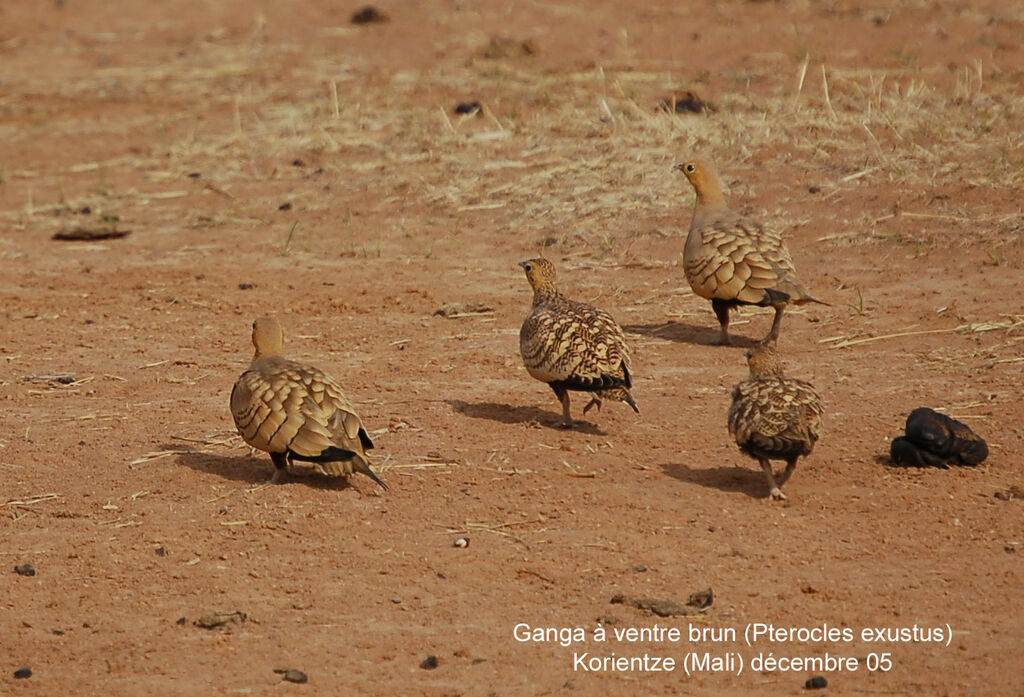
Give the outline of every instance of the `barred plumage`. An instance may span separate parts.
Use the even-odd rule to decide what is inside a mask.
[[[278,321],[271,317],[261,317],[253,323],[252,339],[255,349],[254,359],[247,370],[237,379],[231,394],[230,405],[235,424],[244,441],[251,446],[269,453],[276,467],[272,481],[277,481],[292,460],[313,462],[318,471],[329,476],[348,476],[356,472],[364,473],[384,488],[388,488],[370,469],[366,451],[373,448],[372,442],[340,385],[330,376],[314,367],[283,358],[284,333]]]
[[[555,285],[556,273],[554,266],[547,259],[532,259],[520,263],[534,291],[532,307],[520,330],[520,348],[525,367],[531,376],[550,385],[563,407],[562,426],[572,426],[568,390],[593,392],[592,400],[584,407],[583,414],[596,405],[599,411],[604,399],[627,402],[638,414],[638,408],[629,391],[632,384],[629,353],[622,330],[607,312],[581,302],[568,299],[558,293]]]
[[[799,457],[809,455],[822,432],[823,407],[820,396],[810,382],[784,377],[774,341],[764,341],[747,354],[750,377],[734,387],[728,418],[729,431],[742,451],[759,462],[769,483],[771,497],[778,500],[787,498],[780,489],[790,476]],[[786,469],[776,481],[770,460],[784,460],[787,464]]]
[[[674,166],[687,176],[697,194],[693,217],[684,249],[684,272],[691,287],[698,296],[711,300],[713,309],[721,325],[721,344],[729,344],[728,326],[730,310],[739,305],[772,306],[775,310],[775,318],[766,339],[777,339],[783,312],[787,304],[824,303],[812,297],[797,278],[792,258],[778,231],[729,210],[714,167],[708,162],[696,160]]]

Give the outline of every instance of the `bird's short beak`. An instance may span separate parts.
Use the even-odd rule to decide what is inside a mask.
[[[528,262],[526,261],[520,261],[519,263],[518,261],[518,266],[525,269],[526,266]]]
[[[676,170],[681,171],[683,170],[683,165],[682,163],[678,163],[672,166],[672,170]]]

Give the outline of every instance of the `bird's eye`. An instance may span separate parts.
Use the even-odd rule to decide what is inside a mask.
[[[524,268],[526,272],[530,272],[534,269],[533,268],[531,264],[526,264],[524,267]]]
[[[691,173],[695,172],[696,167],[693,163],[689,163],[685,165],[685,170],[687,173]]]

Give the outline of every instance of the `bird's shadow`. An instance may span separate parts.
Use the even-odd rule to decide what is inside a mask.
[[[472,418],[485,419],[507,424],[521,424],[536,423],[541,426],[555,430],[580,432],[592,435],[608,435],[592,423],[575,419],[573,427],[567,428],[561,426],[559,416],[532,406],[515,406],[507,404],[488,402],[470,403],[460,400],[445,400],[453,409],[463,415]]]
[[[622,327],[625,332],[643,335],[681,343],[688,343],[701,345],[722,346],[719,342],[720,332],[717,328],[705,325],[701,326],[673,321],[659,324],[626,325]],[[756,346],[759,342],[748,337],[730,333],[731,347],[742,348],[750,348]]]
[[[765,499],[768,495],[768,489],[766,479],[763,472],[744,467],[734,466],[725,466],[706,468],[693,468],[688,465],[679,463],[669,463],[661,465],[664,474],[679,480],[726,492],[742,493],[754,499]]]
[[[242,482],[254,486],[267,483],[276,469],[268,456],[239,455],[235,456],[221,455],[194,450],[179,443],[164,443],[161,448],[179,453],[176,459],[177,463],[198,471],[216,475],[226,480]],[[312,468],[305,467],[301,464],[289,466],[288,471],[279,480],[280,486],[299,483],[316,489],[345,489],[352,486],[347,477],[330,477],[316,473]]]

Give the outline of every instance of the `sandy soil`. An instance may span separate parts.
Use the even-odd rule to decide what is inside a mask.
[[[353,27],[353,7],[324,2],[69,2],[0,5],[0,470],[4,477],[0,523],[0,666],[3,694],[732,695],[801,693],[809,676],[825,675],[829,694],[1024,695],[1022,556],[1022,416],[1022,118],[1022,10],[1003,2],[838,3],[832,11],[804,2],[526,4],[465,0],[382,4],[391,22]],[[730,388],[747,374],[742,349],[768,329],[770,311],[743,311],[734,325],[739,347],[710,346],[718,331],[709,305],[689,292],[679,263],[693,192],[670,165],[697,150],[717,159],[736,208],[783,226],[804,283],[829,303],[788,313],[781,340],[790,374],[812,381],[827,400],[826,434],[786,487],[788,503],[768,502],[762,475],[731,443],[724,424]],[[264,487],[272,464],[236,437],[227,407],[230,387],[250,359],[249,323],[266,312],[282,318],[292,358],[313,362],[341,378],[377,442],[374,460],[391,490],[306,476]],[[610,309],[630,333],[641,415],[614,403],[573,431],[558,429],[555,397],[521,368],[516,336],[531,297],[516,262],[543,251],[557,263],[565,292]],[[893,470],[882,458],[911,408],[941,407],[987,437],[992,455],[977,469]],[[673,671],[574,671],[573,655],[674,658]],[[710,587],[711,607],[673,618],[610,602],[615,595],[680,601]],[[790,628],[850,627],[854,637],[744,643],[751,622]],[[750,660],[766,656],[858,658],[855,671],[757,670]],[[941,627],[943,642],[865,642],[862,628],[906,628]],[[595,641],[593,630],[679,628],[681,640]],[[657,102],[689,89],[716,106],[707,114],[663,114]],[[518,625],[584,630],[578,643],[516,641]],[[432,314],[443,302],[482,303],[492,310],[450,319]],[[129,230],[118,239],[54,241],[54,232]],[[721,671],[683,671],[689,653],[722,657]],[[201,616],[238,610],[247,617],[217,629],[195,626]],[[483,102],[484,116],[456,116],[457,101]],[[276,668],[304,670],[308,685],[285,683]]]

